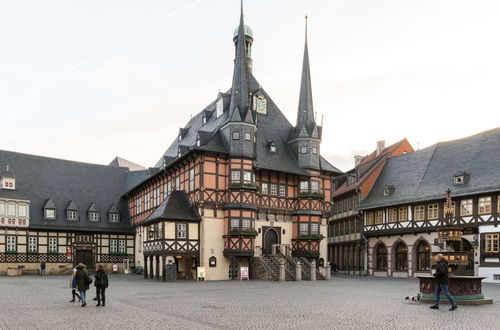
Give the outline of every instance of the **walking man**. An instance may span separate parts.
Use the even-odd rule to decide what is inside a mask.
[[[41,261],[40,268],[40,275],[45,275],[46,265],[45,261],[43,261],[42,263]]]
[[[434,303],[430,308],[433,309],[439,309],[440,300],[441,292],[445,295],[450,302],[451,306],[450,311],[453,311],[457,309],[457,305],[456,303],[450,294],[448,290],[449,278],[448,268],[448,264],[446,260],[442,254],[435,255],[435,260],[437,263],[436,271],[434,275],[436,282],[436,289],[435,293],[436,299]]]

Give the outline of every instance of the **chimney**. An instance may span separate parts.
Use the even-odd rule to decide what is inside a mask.
[[[376,154],[377,156],[380,155],[385,148],[385,141],[383,140],[379,140],[381,141],[377,141],[377,145]]]
[[[355,167],[359,165],[359,164],[362,160],[365,157],[361,155],[355,155],[354,158]]]

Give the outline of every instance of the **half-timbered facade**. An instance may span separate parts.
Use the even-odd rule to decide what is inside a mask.
[[[5,151],[0,151],[0,165],[4,170],[0,175],[0,274],[6,274],[9,268],[26,273],[36,273],[41,263],[45,262],[47,273],[63,273],[71,270],[74,264],[81,262],[86,264],[89,269],[93,269],[96,263],[102,263],[109,268],[115,263],[122,272],[124,265],[129,268],[134,262],[134,234],[125,200],[121,199],[121,195],[138,180],[145,177],[145,170],[142,174],[136,171],[132,177],[128,168],[121,167],[116,163],[111,166],[95,165]]]
[[[333,212],[329,220],[328,241],[328,253],[330,263],[335,265],[338,272],[361,275],[365,274],[365,240],[363,234],[363,224],[362,213],[357,208],[360,201],[366,198],[389,157],[393,157],[414,151],[408,140],[404,139],[385,148],[385,141],[378,141],[376,150],[367,156],[355,156],[355,168],[336,178],[335,183],[335,190],[333,194]]]
[[[454,243],[453,250],[467,253],[468,264],[457,266],[455,272],[467,275],[485,276],[487,281],[500,281],[500,230],[498,226],[500,221],[500,167],[496,164],[500,156],[500,127],[458,140],[440,143],[422,150],[389,159],[369,195],[360,205],[364,218],[364,233],[368,240],[367,256],[369,273],[378,276],[413,276],[419,273],[428,273],[431,269],[431,254],[441,252],[442,248],[439,244],[437,229],[442,228],[447,225],[444,208],[447,188],[451,189],[453,217],[451,225],[463,232],[462,239]]]
[[[238,278],[240,266],[252,267],[253,257],[257,254],[269,254],[276,245],[291,250],[294,256],[316,259],[326,258],[326,219],[331,214],[332,180],[341,172],[323,158],[320,153],[321,127],[316,124],[313,107],[307,42],[305,47],[299,103],[296,126],[292,126],[252,74],[251,48],[254,40],[251,29],[245,25],[241,14],[240,23],[234,34],[235,56],[232,87],[225,93],[219,93],[215,100],[187,123],[155,166],[156,172],[128,192],[129,207],[136,230],[136,259],[146,267],[146,276],[163,279],[166,266],[171,263],[177,265],[177,275],[186,278],[194,277],[197,266],[205,267],[207,280]],[[177,213],[157,210],[177,207],[184,211]],[[188,228],[187,232],[179,236],[179,228]]]

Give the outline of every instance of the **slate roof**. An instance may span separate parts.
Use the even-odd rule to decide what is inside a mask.
[[[255,113],[257,117],[256,152],[256,168],[273,170],[301,175],[307,175],[307,171],[299,167],[296,157],[290,148],[288,142],[294,127],[288,120],[251,73],[249,79],[252,93],[259,91],[265,95],[267,102],[267,114]],[[155,167],[167,166],[178,159],[178,146],[185,146],[189,151],[196,150],[210,151],[221,153],[230,153],[219,131],[221,127],[230,121],[228,98],[226,97],[231,91],[221,94],[217,98],[224,97],[225,106],[224,114],[217,119],[214,113],[203,126],[202,119],[204,111],[215,111],[216,99],[199,113],[191,118],[184,128],[189,128],[180,142],[177,136],[156,164]],[[334,173],[343,173],[329,162],[325,158],[321,157],[321,164],[322,170]],[[197,136],[200,131],[207,136],[205,142],[198,147],[196,145]],[[269,152],[269,142],[274,142],[277,146],[278,153]]]
[[[29,228],[36,229],[92,231],[124,233],[132,233],[133,231],[126,201],[120,197],[127,189],[130,171],[126,168],[91,164],[6,151],[0,150],[0,168],[9,165],[11,171],[16,177],[16,190],[0,189],[0,198],[16,198],[30,200],[30,223]],[[120,223],[110,223],[108,219],[108,211],[114,203],[120,212]],[[57,220],[44,220],[43,209],[45,205],[56,207]],[[79,221],[66,221],[66,211],[69,206],[78,208],[79,214]],[[91,207],[94,202],[93,208],[101,211],[101,220],[97,222],[88,221],[88,211]]]
[[[148,223],[160,220],[168,219],[173,220],[196,221],[201,221],[201,217],[196,210],[192,205],[189,200],[188,196],[185,192],[181,191],[172,191],[168,196],[155,210],[143,223]]]
[[[438,143],[422,150],[388,159],[386,164],[368,197],[360,203],[359,208],[363,209],[445,198],[445,193],[448,188],[452,189],[452,196],[459,196],[487,192],[500,191],[500,127],[468,137],[451,141]],[[462,170],[468,173],[469,177],[463,185],[454,185],[454,175]],[[394,191],[388,196],[383,196],[383,189],[387,186],[394,186]]]

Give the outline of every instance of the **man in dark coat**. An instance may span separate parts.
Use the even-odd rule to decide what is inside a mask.
[[[434,303],[430,308],[433,309],[439,309],[440,300],[441,292],[447,297],[451,304],[450,312],[457,309],[457,305],[456,303],[450,294],[448,290],[449,279],[448,268],[448,264],[446,260],[442,254],[439,254],[435,256],[436,263],[437,261],[436,271],[434,274],[436,281],[436,289],[435,293],[436,299]]]
[[[95,276],[96,295],[98,303],[97,303],[96,307],[100,306],[104,307],[105,305],[105,299],[106,301],[105,294],[106,289],[108,286],[108,278],[106,273],[102,264],[97,265],[97,270]]]
[[[77,268],[76,274],[77,284],[78,290],[80,294],[80,299],[82,304],[82,308],[86,306],[86,292],[89,288],[89,274],[87,270],[85,265],[81,263],[77,265],[76,270]]]

